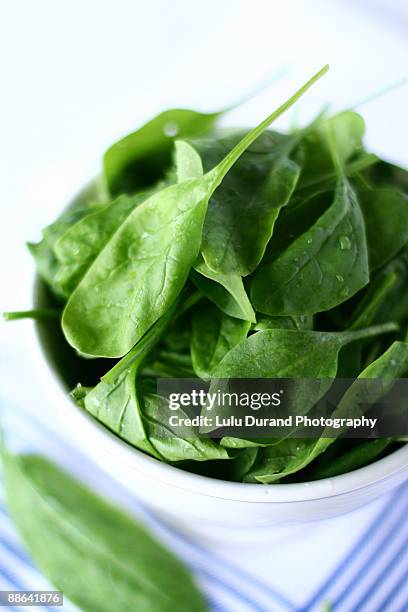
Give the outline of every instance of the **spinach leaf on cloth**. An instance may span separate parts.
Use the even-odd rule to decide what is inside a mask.
[[[142,610],[146,612],[172,612],[176,609],[185,612],[205,611],[207,607],[188,570],[174,555],[149,534],[143,526],[72,478],[48,460],[38,455],[24,455],[14,456],[4,452],[3,460],[7,505],[34,560],[56,588],[63,591],[64,595],[86,612],[102,612]]]

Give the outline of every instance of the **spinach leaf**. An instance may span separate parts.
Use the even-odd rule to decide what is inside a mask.
[[[382,455],[384,451],[391,444],[392,440],[385,438],[370,440],[364,441],[360,444],[347,452],[335,458],[328,464],[319,469],[314,469],[311,475],[312,480],[325,478],[329,478],[352,471],[370,463],[380,455]]]
[[[328,118],[322,117],[314,123],[314,129],[305,130],[300,146],[303,152],[303,158],[302,171],[299,183],[300,188],[320,183],[328,177],[334,176],[335,169],[328,134],[332,133],[340,161],[343,166],[352,158],[362,151],[362,141],[365,130],[364,121],[360,115],[352,111],[344,111]]]
[[[234,378],[290,378],[299,379],[290,400],[292,406],[301,414],[307,414],[316,401],[328,391],[337,372],[338,356],[340,349],[351,342],[395,330],[393,323],[357,331],[333,332],[298,331],[283,329],[271,329],[255,333],[241,342],[227,353],[213,373],[212,393],[226,385],[225,379]],[[212,415],[226,415],[226,408],[215,405],[212,409]],[[202,426],[201,433],[207,433],[215,428]],[[310,379],[315,379],[315,383],[311,386]]]
[[[86,271],[117,229],[130,213],[142,202],[147,198],[147,194],[143,193],[131,197],[122,195],[112,202],[88,214],[75,223],[69,226],[66,230],[56,241],[54,245],[54,251],[59,264],[54,279],[62,289],[65,296],[69,297]]]
[[[229,451],[207,437],[199,437],[197,428],[183,426],[183,438],[168,422],[169,409],[167,399],[160,396],[153,392],[143,394],[143,415],[151,443],[166,461],[173,462],[192,460],[196,461],[229,460]],[[179,408],[171,413],[180,420],[189,416],[183,409]]]
[[[57,588],[63,591],[68,598],[86,612],[109,612],[113,609],[130,612],[136,609],[148,612],[171,612],[176,608],[185,612],[205,611],[206,606],[189,573],[182,563],[147,532],[145,528],[134,519],[113,506],[59,469],[56,465],[42,457],[34,455],[14,456],[4,453],[3,459],[7,504],[31,554],[39,567]]]
[[[241,276],[237,274],[222,274],[211,269],[205,262],[201,254],[195,265],[195,271],[192,269],[191,276],[193,281],[209,299],[213,301],[218,305],[220,309],[229,314],[252,322],[256,321],[255,314],[245,290]],[[192,178],[197,178],[203,175],[203,169],[201,159],[199,155],[192,146],[179,140],[176,144],[176,152],[175,157],[178,182]]]
[[[102,380],[81,399],[81,403],[85,410],[91,414],[128,443],[156,457],[160,457],[147,435],[140,403],[135,384],[138,366],[135,362],[130,369],[119,375],[113,383],[108,384]]]
[[[37,271],[50,288],[55,296],[62,300],[66,300],[66,294],[64,289],[57,280],[57,276],[60,265],[55,253],[55,244],[68,228],[82,218],[89,214],[89,208],[77,208],[73,209],[69,209],[62,214],[59,219],[44,229],[42,233],[42,240],[37,243],[28,243],[27,245],[31,254],[35,259]]]
[[[212,196],[209,203],[203,231],[202,253],[205,261],[210,269],[224,275],[228,274],[246,276],[254,270],[262,259],[266,246],[272,235],[274,224],[282,207],[286,205],[295,188],[300,171],[299,165],[289,157],[298,137],[294,136],[289,137],[266,131],[253,146],[249,147]],[[233,148],[241,134],[218,138],[209,143],[206,139],[204,147],[200,147],[200,140],[197,144],[199,152],[203,155],[204,169],[212,168],[214,162],[218,163],[226,153]]]
[[[138,364],[133,364],[130,369],[121,374],[113,383],[108,384],[102,380],[95,388],[88,392],[82,400],[83,407],[118,436],[133,446],[161,460],[173,462],[185,460],[194,460],[198,461],[218,459],[228,459],[228,452],[208,438],[200,438],[192,427],[188,432],[188,436],[182,438],[166,423],[169,412],[167,400],[155,394],[152,387],[148,382],[137,379]],[[180,409],[173,413],[181,418],[188,416]]]
[[[251,287],[251,298],[256,310],[271,315],[289,315],[312,314],[330,309],[346,300],[369,282],[368,258],[363,217],[355,194],[346,177],[340,177],[338,182],[333,203],[311,228],[294,241],[285,251],[274,260],[260,267],[255,274]]]
[[[358,190],[358,195],[364,217],[366,230],[370,267],[373,271],[388,262],[408,241],[408,196],[395,188],[384,188],[380,189]]]
[[[233,347],[246,337],[250,327],[250,323],[245,321],[235,319],[223,313],[213,305],[207,303],[203,303],[195,308],[192,319],[191,352],[193,366],[196,374],[200,377],[205,379],[211,377],[211,374],[222,359]]]
[[[195,284],[203,293],[207,297],[218,306],[221,311],[230,316],[252,322],[256,322],[256,316],[243,283],[242,277],[237,274],[224,274],[211,270],[200,255],[193,269],[190,274],[192,280]]]
[[[395,326],[390,323],[361,330],[340,332],[299,331],[284,329],[272,329],[258,332],[243,340],[226,355],[214,372],[214,377],[221,378],[288,378],[311,379],[334,378],[336,374],[338,353],[342,347],[350,342],[395,330]]]
[[[120,357],[130,350],[143,335],[166,311],[175,300],[182,289],[199,253],[203,224],[209,199],[233,165],[258,136],[278,117],[294,104],[299,97],[319,78],[328,70],[326,66],[314,76],[287,101],[244,137],[228,155],[213,169],[203,176],[170,186],[151,196],[131,212],[96,258],[70,297],[63,314],[62,325],[64,333],[69,343],[83,354],[106,357]]]
[[[284,477],[297,472],[308,465],[334,442],[336,438],[328,438],[323,436],[317,440],[311,439],[301,439],[287,438],[279,444],[262,449],[258,453],[258,458],[253,468],[245,477],[245,481],[252,482],[274,483],[280,480]],[[361,372],[358,379],[373,378],[382,380],[381,391],[377,400],[393,385],[395,379],[399,378],[408,372],[408,344],[404,342],[394,342],[385,353]],[[361,388],[357,379],[357,383],[352,385],[344,395],[334,413],[333,418],[346,416],[359,405]]]
[[[206,114],[186,109],[171,109],[160,114],[148,122],[138,130],[126,136],[111,146],[104,155],[104,173],[108,188],[111,194],[130,193],[143,189],[154,184],[164,176],[166,169],[170,166],[174,140],[205,133],[212,129],[221,115],[221,112]]]

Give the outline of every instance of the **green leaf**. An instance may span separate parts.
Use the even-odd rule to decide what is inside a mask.
[[[358,195],[364,217],[367,239],[370,268],[374,270],[388,262],[408,241],[408,196],[395,188],[383,188],[372,190],[359,190]]]
[[[223,311],[232,316],[253,322],[256,320],[254,311],[245,290],[241,276],[237,274],[222,274],[211,269],[200,255],[195,265],[195,271],[199,273],[191,272],[191,278],[198,288]],[[192,146],[179,140],[176,144],[176,152],[175,157],[178,181],[181,182],[190,178],[197,178],[203,175],[203,169],[200,156]]]
[[[64,295],[69,296],[73,291],[86,271],[120,225],[135,208],[149,196],[145,193],[132,196],[120,196],[111,203],[106,205],[87,215],[69,227],[55,243],[54,248],[55,255],[58,261],[58,269],[55,275],[55,281],[64,290]]]
[[[200,256],[195,265],[195,270],[192,270],[190,276],[194,283],[202,292],[207,297],[218,306],[219,309],[230,316],[252,322],[256,322],[256,316],[244,286],[243,281],[241,276],[236,274],[222,274],[211,270]]]
[[[326,478],[330,478],[342,474],[344,474],[369,464],[383,453],[391,443],[390,439],[378,439],[365,441],[343,454],[332,460],[329,464],[313,470],[311,477],[312,480]]]
[[[167,422],[169,413],[167,400],[157,395],[148,383],[137,378],[137,367],[135,363],[131,368],[123,373],[112,383],[108,384],[102,380],[95,388],[88,392],[82,402],[85,409],[102,423],[124,440],[133,446],[162,460],[173,462],[185,460],[193,460],[200,461],[214,459],[228,459],[228,452],[208,438],[199,438],[194,428],[189,429],[188,435],[182,438]],[[180,409],[171,413],[181,418],[188,416]]]
[[[200,155],[188,142],[179,140],[175,142],[175,159],[177,182],[180,183],[186,180],[200,177],[204,174],[202,162]]]
[[[281,329],[272,329],[258,332],[248,337],[232,349],[224,358],[214,372],[214,377],[221,378],[290,378],[311,379],[334,378],[336,374],[338,353],[342,346],[359,339],[373,336],[395,330],[394,324],[386,324],[357,331],[335,332],[300,331]]]
[[[81,400],[85,410],[91,414],[112,431],[133,446],[154,456],[161,458],[159,454],[151,443],[145,430],[145,426],[140,403],[135,384],[138,365],[134,364],[130,369],[119,375],[113,383],[108,384],[102,380]]]
[[[300,146],[303,151],[303,158],[302,171],[299,183],[300,188],[321,182],[331,176],[335,176],[335,171],[328,134],[332,134],[340,162],[343,166],[362,150],[362,141],[365,130],[364,121],[360,115],[352,111],[345,111],[328,118],[323,118],[315,123],[315,128],[306,130]]]
[[[147,199],[127,217],[94,261],[71,296],[63,313],[62,324],[64,333],[69,343],[83,354],[107,357],[120,357],[130,350],[149,328],[164,314],[180,293],[197,258],[200,247],[203,223],[209,199],[232,166],[259,135],[277,118],[295,103],[317,79],[327,71],[326,66],[314,76],[287,101],[244,137],[228,155],[213,169],[202,177],[188,180],[166,188]]]
[[[335,438],[323,437],[316,439],[306,439],[298,440],[290,438],[285,439],[279,444],[259,450],[258,459],[254,467],[244,479],[248,482],[274,483],[284,477],[297,472],[308,465],[334,442]],[[361,379],[378,379],[382,383],[378,389],[378,397],[371,400],[380,399],[392,386],[395,380],[405,375],[408,371],[408,344],[404,342],[394,342],[387,351],[365,369],[359,376],[356,382],[348,390],[342,398],[338,406],[333,414],[333,418],[345,417],[358,407],[361,401]],[[346,332],[352,334],[357,332]]]
[[[115,609],[125,612],[140,610],[147,612],[172,612],[176,609],[186,612],[204,611],[206,606],[188,571],[180,561],[149,534],[142,525],[73,479],[55,465],[40,456],[32,455],[12,456],[4,452],[3,459],[7,504],[31,555],[41,570],[59,590],[84,612],[110,612]]]
[[[275,222],[282,207],[287,204],[295,188],[300,171],[299,165],[288,157],[298,137],[294,136],[289,137],[266,131],[243,155],[212,196],[210,200],[203,231],[202,253],[205,261],[209,268],[223,275],[230,274],[244,276],[249,274],[257,267],[263,256],[266,246],[272,235]],[[204,146],[197,141],[198,150],[203,156],[204,168],[208,169],[220,161],[227,151],[232,149],[241,134],[219,138],[212,141],[204,140]]]
[[[174,140],[193,136],[205,133],[212,129],[221,115],[221,112],[206,114],[186,109],[172,109],[164,112],[155,117],[139,129],[123,138],[111,146],[104,155],[104,173],[109,191],[114,195],[122,193],[131,193],[147,187],[162,179],[171,162]]]
[[[209,438],[198,436],[198,430],[193,427],[183,426],[183,437],[178,430],[172,428],[168,421],[169,409],[167,399],[160,396],[155,393],[146,393],[143,397],[143,414],[149,438],[156,449],[166,461],[173,462],[192,460],[196,461],[229,460],[228,450],[224,448]],[[180,420],[189,416],[183,409],[179,408],[171,413]]]
[[[250,326],[249,322],[233,318],[221,312],[215,306],[205,303],[196,307],[193,313],[192,324],[191,347],[191,353],[193,366],[197,375],[205,379],[210,377],[215,368],[226,354],[236,345],[245,338],[249,330]]]
[[[208,179],[199,179],[184,182],[167,188],[153,195],[132,211],[120,226],[94,261],[71,296],[64,311],[62,322],[65,335],[70,344],[82,353],[108,357],[120,357],[129,351],[144,334],[166,311],[178,296],[198,255],[202,228],[208,197]]]
[[[274,260],[261,265],[255,274],[251,288],[251,299],[257,311],[272,315],[289,315],[312,314],[330,309],[346,300],[369,282],[368,259],[363,218],[355,194],[348,181],[344,177],[339,179],[333,203],[321,216],[313,226],[300,236],[280,255]]]
[[[59,299],[65,300],[67,296],[64,287],[61,286],[57,279],[60,265],[55,253],[55,245],[59,238],[64,234],[67,229],[79,220],[89,214],[89,208],[75,208],[66,211],[53,223],[44,229],[42,233],[42,240],[37,243],[28,243],[27,245],[31,254],[35,259],[37,271],[53,292]]]

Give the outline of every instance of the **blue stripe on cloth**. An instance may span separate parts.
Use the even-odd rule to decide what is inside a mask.
[[[37,590],[38,586],[32,583],[28,585],[27,576],[20,576],[18,579],[15,574],[20,574],[19,566],[23,566],[23,574],[26,574],[25,569],[28,568],[31,573],[39,575],[37,568],[34,567],[30,559],[23,549],[12,544],[9,539],[2,535],[0,538],[0,548],[2,548],[9,553],[10,556],[16,560],[12,574],[10,567],[6,567],[4,562],[1,563],[0,568],[0,572],[11,584],[11,588],[8,590]],[[52,606],[41,606],[43,610],[51,612],[56,612],[56,608]],[[27,610],[27,606],[24,606],[25,610]]]
[[[311,598],[306,605],[300,608],[298,612],[309,612],[319,602],[325,600],[325,596],[331,588],[336,584],[352,562],[357,556],[368,544],[372,543],[375,538],[374,532],[378,529],[384,519],[390,515],[395,508],[396,502],[406,493],[407,485],[404,485],[396,491],[392,497],[378,513],[366,529],[357,542],[332,573]],[[395,526],[399,517],[397,517],[390,527],[391,531]]]
[[[332,610],[336,609],[341,603],[345,599],[350,596],[358,584],[360,579],[362,579],[370,566],[374,563],[379,563],[384,556],[388,548],[393,541],[393,537],[401,530],[401,520],[405,519],[407,523],[408,499],[405,499],[401,509],[393,521],[391,526],[383,535],[377,543],[366,562],[361,565],[359,569],[352,577],[344,587],[340,594],[332,604]],[[374,579],[370,583],[368,587],[367,594],[375,587],[379,578],[383,576],[380,570]]]
[[[381,601],[377,603],[377,608],[383,612],[388,610],[392,611],[392,602],[397,598],[403,587],[407,585],[408,581],[408,568],[402,575],[398,581],[391,590],[386,595]],[[408,600],[407,598],[406,605],[400,607],[401,612],[402,611],[408,610]],[[394,607],[394,612],[396,609]]]
[[[9,588],[2,590],[17,590],[19,591],[24,590],[28,590],[25,585],[23,585],[18,581],[10,570],[0,565],[0,577],[4,580],[6,584]],[[15,607],[7,606],[7,611],[12,610],[18,612],[22,609],[19,607]],[[24,608],[27,610],[27,607]],[[54,612],[56,612],[54,608]]]
[[[312,609],[315,604],[330,599],[324,596],[339,583],[351,562],[355,562],[361,552],[366,552],[368,545],[376,544],[376,550],[381,548],[381,542],[394,536],[397,531],[396,526],[400,515],[393,517],[386,529],[379,529],[387,517],[391,516],[397,502],[399,503],[407,489],[404,485],[388,501],[367,528],[356,544],[340,563],[332,574],[305,606],[298,607],[281,594],[267,584],[202,546],[194,542],[165,523],[142,503],[121,487],[121,491],[131,504],[152,527],[154,532],[164,534],[164,539],[173,544],[173,549],[189,564],[199,577],[217,592],[224,591],[230,601],[236,601],[239,605],[231,604],[231,608],[217,597],[212,597],[210,588],[209,604],[214,612],[222,612],[244,610],[255,610],[261,612],[275,612],[282,610],[305,612]],[[24,414],[25,426],[28,418],[37,433],[48,434],[47,443],[56,442],[57,433],[50,428],[34,419],[30,413],[20,409]],[[358,564],[357,570],[349,584],[351,589],[356,583],[356,578],[369,563],[367,562]],[[62,440],[67,451],[78,455],[78,450]],[[338,606],[344,596],[341,592],[341,598],[331,602],[334,606]],[[396,557],[394,567],[400,560],[401,555]],[[403,585],[403,581],[399,580],[400,585],[399,590]],[[384,571],[387,573],[388,564]],[[393,598],[397,595],[392,593]]]
[[[408,535],[400,545],[397,551],[383,569],[381,572],[377,572],[370,584],[362,594],[357,602],[352,604],[358,611],[363,604],[369,601],[378,590],[383,582],[397,565],[404,557],[404,553],[407,556]],[[384,608],[377,608],[379,610],[384,610]],[[405,579],[407,576],[405,572]]]

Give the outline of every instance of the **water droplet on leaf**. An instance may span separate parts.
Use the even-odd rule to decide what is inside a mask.
[[[171,121],[166,123],[163,127],[163,132],[166,136],[171,137],[175,137],[179,132],[179,128],[176,122]]]
[[[339,243],[341,251],[342,250],[350,250],[351,248],[351,242],[348,236],[344,235],[339,238]]]

